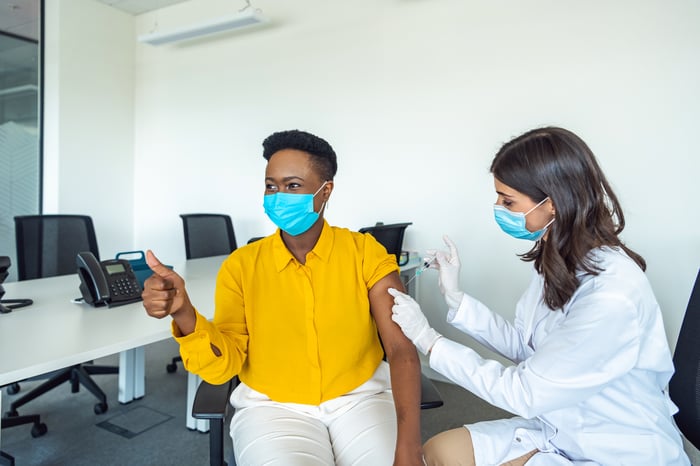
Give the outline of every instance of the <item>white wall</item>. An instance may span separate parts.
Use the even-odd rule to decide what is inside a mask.
[[[44,178],[43,213],[63,213],[84,214],[93,216],[101,258],[112,258],[116,252],[130,249],[133,239],[134,170],[133,153],[133,91],[134,21],[132,16],[91,0],[46,0],[44,144]]]
[[[692,200],[700,194],[695,181],[700,165],[692,147],[700,114],[700,4],[691,1],[489,2],[455,0],[335,1],[305,0],[282,2],[258,0],[253,4],[274,20],[267,28],[171,46],[137,45],[135,91],[136,243],[153,249],[172,263],[184,255],[179,213],[191,211],[223,212],[232,214],[239,242],[273,230],[262,211],[263,171],[260,142],[272,131],[291,128],[306,129],[328,139],[339,155],[339,173],[327,217],[331,223],[358,229],[376,221],[414,221],[407,231],[406,247],[419,250],[441,245],[441,235],[448,232],[461,248],[463,287],[507,316],[529,276],[529,267],[514,256],[530,245],[506,237],[493,223],[491,205],[495,198],[488,166],[500,144],[530,127],[548,124],[561,125],[579,133],[594,150],[620,197],[628,218],[625,240],[648,259],[648,273],[663,307],[670,341],[674,342],[700,260],[700,224]],[[232,11],[231,2],[193,1],[137,18],[137,33],[189,24]],[[436,327],[454,336],[443,323],[443,306],[436,292],[436,277],[425,274],[420,292]]]
[[[179,213],[200,211],[223,212],[232,215],[239,243],[273,230],[262,209],[264,163],[260,143],[272,131],[293,128],[306,129],[330,140],[339,155],[339,172],[327,217],[331,223],[356,229],[375,222],[414,221],[407,231],[406,248],[420,250],[441,245],[441,235],[448,232],[460,247],[463,265],[462,287],[507,316],[528,279],[530,267],[515,257],[530,245],[504,236],[493,222],[491,206],[495,198],[488,166],[499,145],[526,129],[550,123],[574,130],[589,143],[618,193],[627,215],[626,242],[648,259],[648,273],[664,311],[669,340],[673,346],[700,261],[700,227],[694,202],[699,193],[696,180],[700,167],[693,145],[700,115],[700,4],[692,0],[634,0],[570,2],[536,0],[490,2],[466,0],[253,1],[273,20],[269,27],[157,48],[135,42],[135,36],[157,27],[164,30],[235,11],[240,5],[229,0],[195,0],[136,17],[134,34],[126,39],[134,49],[134,109],[133,248],[152,248],[169,264],[185,258]],[[108,92],[93,92],[90,108],[100,107],[99,117],[87,127],[121,145],[130,137],[128,129],[100,119],[120,100]],[[463,340],[444,325],[444,311],[433,274],[422,275],[421,298],[435,327],[449,335]],[[60,206],[87,207],[111,219],[115,186],[79,201],[77,185],[60,190],[71,201]],[[71,147],[71,165],[61,167],[61,182],[80,161],[91,160],[95,152],[85,147]],[[103,72],[99,77],[126,97],[128,84]],[[122,162],[117,149],[100,156],[116,170]],[[129,235],[128,225],[116,221],[110,234]],[[94,6],[89,9],[100,18],[108,14]],[[73,15],[80,9],[61,2]],[[109,66],[110,56],[102,54],[103,66]],[[119,38],[124,38],[128,27],[120,27]],[[84,66],[96,56],[78,60]]]

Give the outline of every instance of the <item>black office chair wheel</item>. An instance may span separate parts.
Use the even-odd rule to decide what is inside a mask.
[[[166,369],[167,373],[175,373],[177,370],[177,364],[173,362],[166,365]]]
[[[101,402],[94,405],[94,410],[95,414],[101,414],[105,413],[108,409],[108,407],[107,403],[103,403]]]
[[[20,387],[19,383],[16,382],[11,384],[7,387],[7,393],[11,395],[17,394],[20,390]]]
[[[47,427],[45,423],[40,423],[36,424],[32,427],[31,434],[33,438],[37,438],[44,435],[47,431]]]

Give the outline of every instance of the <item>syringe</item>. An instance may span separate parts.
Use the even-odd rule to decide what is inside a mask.
[[[422,272],[430,267],[430,264],[436,260],[436,256],[433,256],[430,260],[426,261],[423,262],[422,266],[418,268],[413,276],[407,280],[407,282],[403,285],[407,288],[410,283],[421,274],[422,274]]]

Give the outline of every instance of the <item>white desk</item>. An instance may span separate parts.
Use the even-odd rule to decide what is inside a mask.
[[[0,385],[4,385],[73,365],[120,352],[119,390],[118,401],[126,403],[145,395],[144,345],[171,338],[170,318],[158,320],[147,315],[141,302],[110,308],[94,308],[86,304],[71,304],[71,299],[80,296],[78,274],[3,284],[7,298],[32,298],[35,304],[0,315]],[[213,317],[215,278],[224,256],[190,260],[179,266],[175,264],[175,271],[185,278],[189,296],[203,315],[209,318]],[[196,387],[192,378],[188,384],[188,391]],[[188,418],[191,410],[188,402]]]

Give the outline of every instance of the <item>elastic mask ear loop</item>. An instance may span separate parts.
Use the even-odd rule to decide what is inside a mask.
[[[523,215],[526,216],[534,210],[536,209],[549,199],[549,196],[545,198],[532,208]]]
[[[314,194],[313,196],[315,197],[323,188],[328,182],[329,181],[324,181],[323,183]],[[325,204],[325,201],[324,202]]]
[[[314,197],[319,193],[328,182],[328,180],[326,180],[313,195]],[[318,212],[319,216],[324,210],[328,201],[324,200],[322,205]]]

